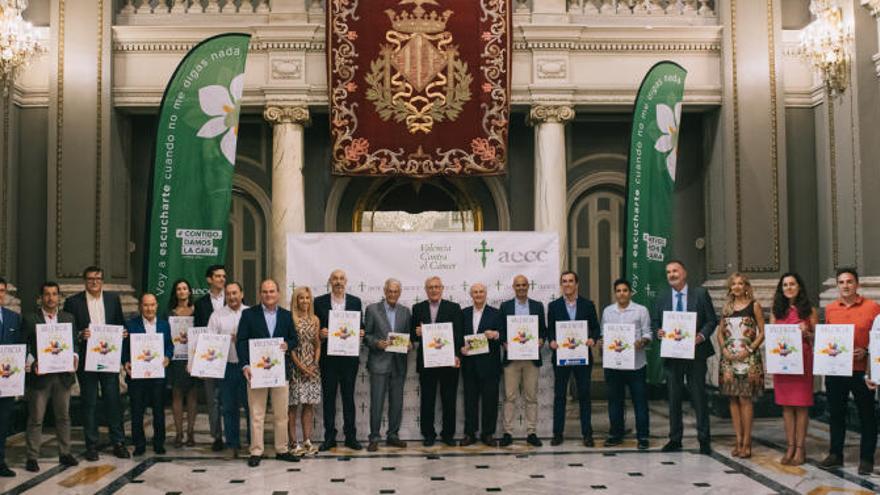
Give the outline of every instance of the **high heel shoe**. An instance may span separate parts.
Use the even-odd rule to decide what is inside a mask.
[[[738,444],[731,450],[730,455],[733,457],[739,457],[741,452],[740,449],[739,444]]]
[[[173,444],[175,448],[179,448],[183,447],[183,440],[182,433],[180,432],[176,432]]]
[[[789,444],[786,452],[779,462],[783,465],[791,465],[791,463],[796,451],[796,448],[794,444]]]
[[[191,447],[195,446],[194,431],[190,430],[187,434],[187,438],[185,444],[187,447]]]
[[[747,459],[751,457],[751,445],[752,444],[748,443],[743,445],[742,449],[740,451],[739,457],[742,459]]]
[[[805,463],[806,460],[805,449],[804,445],[798,445],[795,450],[795,454],[792,459],[790,465],[795,466],[799,466]]]

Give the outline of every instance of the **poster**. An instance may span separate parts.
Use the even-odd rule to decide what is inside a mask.
[[[537,315],[509,315],[507,318],[507,356],[509,360],[535,360],[539,359],[538,319]]]
[[[798,324],[765,324],[765,340],[764,345],[765,349],[767,374],[782,374],[803,375],[804,369],[802,334]]]
[[[173,316],[169,318],[169,323],[171,330],[172,343],[174,344],[174,351],[173,360],[188,360],[188,335],[189,329],[193,327],[194,323],[194,317],[190,316],[186,317],[179,317]]]
[[[389,332],[387,335],[387,339],[389,343],[384,350],[387,352],[407,354],[409,352],[410,340],[410,335],[407,333],[403,333]]]
[[[556,364],[562,366],[589,365],[590,349],[586,343],[589,338],[588,325],[588,321],[556,321],[556,340],[557,344],[556,357]]]
[[[814,364],[813,371],[815,375],[834,376],[851,376],[853,368],[854,324],[836,325],[821,324],[816,326],[814,350]]]
[[[72,337],[72,323],[61,323],[57,324],[36,324],[37,344],[37,360],[39,375],[74,371],[74,355]]]
[[[350,311],[332,310],[329,312],[328,329],[328,336],[327,349],[328,355],[335,356],[360,356],[360,330],[361,314],[357,311]]]
[[[15,344],[13,345],[0,345],[0,397],[14,397],[24,395],[25,380],[26,344]]]
[[[131,344],[131,379],[152,379],[165,377],[164,358],[164,336],[160,333],[154,333],[150,334],[130,334]]]
[[[873,330],[870,332],[869,351],[869,374],[869,379],[875,383],[880,383],[880,330],[877,331]]]
[[[281,347],[283,338],[266,338],[264,339],[252,339],[248,341],[250,360],[250,368],[251,374],[250,389],[279,387],[288,385],[285,374],[285,357]]]
[[[454,367],[455,363],[454,336],[452,323],[437,323],[433,324],[424,324],[421,326],[422,332],[421,336],[423,345],[424,368],[447,367]]]
[[[195,355],[197,343],[199,336],[203,334],[207,334],[209,331],[208,327],[192,327],[188,329],[186,340],[187,342],[187,370],[191,373],[194,355]]]
[[[663,316],[662,329],[666,332],[661,344],[661,358],[689,359],[694,359],[696,342],[695,343],[697,314],[693,312],[684,312],[664,311]]]
[[[119,373],[121,364],[121,359],[123,335],[124,327],[116,325],[96,325],[92,324],[90,327],[90,336],[87,342],[87,350],[84,371],[98,372]]]
[[[206,378],[216,378],[220,379],[224,378],[225,374],[231,335],[225,334],[220,335],[208,333],[205,333],[199,336],[194,355],[191,373],[192,376]]]
[[[468,356],[480,355],[489,353],[489,343],[485,333],[476,333],[478,334],[466,335],[464,337],[466,350]]]
[[[625,370],[634,370],[636,357],[635,347],[636,335],[636,328],[634,324],[605,324],[603,327],[603,344],[604,348],[603,359],[603,368]]]

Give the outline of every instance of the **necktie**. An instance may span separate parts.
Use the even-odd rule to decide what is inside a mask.
[[[683,293],[677,291],[676,296],[677,301],[676,304],[676,311],[680,312],[684,311],[683,300]]]

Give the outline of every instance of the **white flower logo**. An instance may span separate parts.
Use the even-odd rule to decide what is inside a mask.
[[[204,124],[197,133],[197,137],[208,138],[213,138],[225,132],[220,144],[221,151],[230,164],[234,166],[240,103],[242,97],[244,78],[244,74],[240,74],[232,79],[228,89],[219,85],[205,86],[199,90],[199,102],[202,110],[206,115],[213,117]]]
[[[675,105],[674,110],[667,105],[663,104],[658,104],[656,108],[657,124],[660,130],[663,134],[658,138],[655,144],[655,149],[660,152],[664,153],[668,153],[666,160],[667,169],[672,180],[675,181],[676,175],[677,152],[679,127],[681,111],[681,101]]]

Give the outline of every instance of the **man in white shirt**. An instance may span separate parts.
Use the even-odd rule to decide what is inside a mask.
[[[646,362],[645,347],[652,341],[652,335],[650,315],[647,308],[632,301],[632,291],[630,282],[625,279],[619,279],[614,282],[615,303],[605,308],[602,317],[602,327],[608,324],[633,324],[636,333],[635,348],[635,370],[604,369],[608,393],[608,401],[610,425],[609,435],[605,442],[605,447],[614,447],[622,444],[625,428],[624,412],[625,404],[625,388],[629,387],[635,412],[638,450],[645,450],[649,448],[649,417],[646,384]],[[601,349],[607,349],[608,342],[604,342]]]
[[[226,447],[232,450],[233,456],[237,458],[240,454],[241,443],[240,438],[240,409],[244,407],[246,419],[248,415],[247,388],[235,346],[237,335],[238,327],[242,312],[247,306],[243,304],[243,289],[239,283],[234,281],[226,283],[225,292],[226,305],[211,314],[208,324],[209,332],[222,335],[231,335],[230,346],[225,374],[220,386],[221,403]],[[248,422],[248,438],[250,438],[250,422]]]
[[[194,327],[207,327],[212,314],[225,306],[225,289],[227,277],[224,265],[212,265],[207,268],[205,275],[209,292],[197,300],[194,306]],[[223,450],[224,445],[222,431],[220,395],[221,380],[204,377],[203,382],[209,417],[209,429],[213,439],[212,451],[218,452]]]

